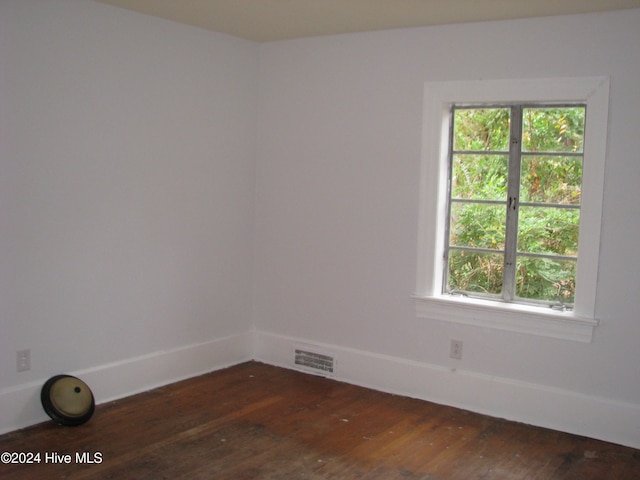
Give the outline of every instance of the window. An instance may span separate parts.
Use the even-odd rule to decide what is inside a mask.
[[[443,292],[451,294],[459,294],[512,302],[548,305],[558,309],[572,309],[574,300],[581,198],[585,105],[520,104],[507,106],[456,106],[451,107],[448,164],[448,208],[445,243]]]
[[[415,295],[418,316],[434,319],[590,342],[596,324],[595,311],[608,103],[608,78],[580,78],[427,83],[425,89],[418,279]]]

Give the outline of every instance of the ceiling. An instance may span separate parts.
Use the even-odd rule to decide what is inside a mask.
[[[220,32],[255,41],[262,42],[302,37],[432,25],[597,12],[640,7],[640,0],[96,0],[101,2],[175,21]]]

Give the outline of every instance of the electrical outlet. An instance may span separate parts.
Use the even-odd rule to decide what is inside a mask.
[[[17,351],[17,358],[16,356],[17,364],[17,372],[22,372],[30,370],[31,366],[30,349],[21,350]]]
[[[450,351],[450,356],[451,358],[461,360],[462,358],[463,342],[459,340],[451,340]]]

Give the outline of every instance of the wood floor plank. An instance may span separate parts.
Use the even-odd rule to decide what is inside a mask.
[[[99,406],[90,422],[78,427],[63,427],[50,422],[0,436],[0,452],[39,452],[40,464],[0,464],[1,480],[44,479],[100,480],[105,479],[336,479],[507,480],[640,479],[640,450],[498,419],[414,399],[374,391],[323,378],[253,362],[249,362]],[[56,464],[44,461],[45,454],[73,455],[71,464]],[[101,454],[101,463],[85,464],[76,462],[76,455],[90,455]]]

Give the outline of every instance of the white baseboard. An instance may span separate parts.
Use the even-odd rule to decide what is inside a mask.
[[[247,361],[252,360],[252,332],[246,332],[241,334],[145,355],[75,372],[59,372],[77,376],[90,386],[98,404],[121,398],[164,385]],[[40,391],[47,378],[12,388],[0,390],[0,434],[38,423],[50,419],[43,411],[40,400]]]
[[[262,362],[291,369],[303,370],[294,364],[293,346],[303,344],[308,346],[316,345],[320,351],[330,351],[335,353],[335,370],[331,377],[338,380],[378,390],[434,402],[492,416],[611,442],[640,449],[640,405],[619,402],[608,399],[581,394],[566,390],[463,370],[447,368],[374,353],[318,343],[305,339],[295,338],[258,331],[254,333],[254,358]]]

